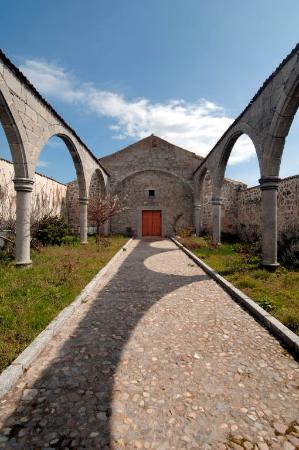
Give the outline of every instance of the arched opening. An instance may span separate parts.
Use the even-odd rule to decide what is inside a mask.
[[[279,176],[281,180],[278,187],[277,202],[277,222],[278,244],[278,257],[280,261],[289,264],[285,257],[289,258],[291,253],[289,248],[289,257],[285,250],[293,239],[292,247],[295,251],[295,239],[299,239],[299,210],[298,208],[299,202],[299,117],[298,106],[299,98],[296,98],[296,105],[291,100],[294,114],[290,117],[282,119],[286,134],[284,145],[282,149]]]
[[[16,194],[14,188],[13,180],[15,176],[14,166],[12,161],[12,157],[8,141],[2,125],[0,125],[0,234],[6,233],[6,230],[13,228],[15,219],[16,209]],[[2,246],[4,246],[4,242],[2,242]]]
[[[94,234],[103,233],[107,234],[104,229],[104,224],[101,223],[103,219],[103,215],[108,214],[109,216],[109,211],[105,211],[109,208],[109,202],[107,198],[106,200],[107,191],[102,173],[98,168],[93,174],[91,180],[89,190],[88,217],[88,234]],[[101,229],[97,230],[99,226]]]
[[[28,178],[28,170],[27,161],[25,155],[24,143],[21,136],[21,132],[18,127],[16,121],[14,108],[12,102],[10,109],[6,100],[10,98],[10,94],[4,86],[4,91],[0,93],[0,229],[1,235],[0,244],[0,248],[6,248],[8,242],[13,243],[17,228],[18,243],[21,243],[23,250],[20,252],[20,245],[17,245],[16,258],[27,260],[30,259],[29,252],[29,241],[26,235],[22,233],[23,220],[18,220],[21,227],[17,225],[16,217],[17,203],[17,197],[13,180],[18,177],[23,179]],[[17,204],[21,205],[21,194]],[[13,244],[9,250],[13,255]],[[26,254],[24,257],[24,250]]]
[[[79,215],[79,209],[76,211],[66,205],[68,201],[67,196],[71,198],[73,195],[77,205],[78,203],[78,197],[86,199],[86,184],[80,157],[72,141],[68,136],[58,134],[50,137],[43,146],[39,153],[36,165],[35,184],[32,207],[35,219],[39,220],[46,215],[63,217],[69,226],[72,224],[73,216]],[[79,233],[80,226],[75,230],[70,226],[70,231]],[[77,187],[74,192],[71,191],[73,185]]]
[[[246,241],[254,241],[258,239],[261,233],[261,199],[259,183],[258,181],[261,177],[259,163],[255,146],[253,142],[249,136],[243,133],[237,133],[230,138],[223,151],[215,178],[214,194],[215,198],[215,210],[217,207],[217,197],[219,197],[221,204],[221,209],[220,224],[222,237],[231,238],[240,238]]]
[[[5,95],[5,88],[3,92],[0,91],[0,133],[0,157],[14,163],[15,175],[18,177],[27,177],[28,175],[27,159],[25,153],[24,144],[24,132],[21,130],[22,126],[20,119],[16,119],[17,113],[14,108],[13,103],[11,103],[11,109],[8,105],[7,100],[11,96],[7,91]]]

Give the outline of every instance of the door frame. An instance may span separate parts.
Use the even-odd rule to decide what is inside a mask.
[[[161,237],[164,237],[165,235],[164,215],[164,211],[162,210],[164,209],[159,206],[149,205],[143,205],[145,206],[138,207],[137,216],[138,217],[137,222],[137,237],[142,238],[142,211],[152,210],[155,211],[161,211]]]
[[[162,215],[161,210],[144,210],[143,208],[142,213],[142,237],[162,237]],[[147,221],[145,220],[147,213],[151,214],[152,221],[151,225],[151,230],[147,229],[149,228],[144,226],[147,225]],[[146,231],[152,231],[152,234],[144,234],[145,229],[146,227]],[[154,214],[157,218],[157,223],[155,223],[155,220],[153,220],[153,216]],[[155,228],[155,231],[159,231],[159,234],[154,234],[154,230]],[[159,225],[159,228],[156,226],[157,225]]]

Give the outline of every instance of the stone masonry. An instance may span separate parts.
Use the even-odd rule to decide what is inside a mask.
[[[41,174],[35,173],[35,182],[32,194],[32,207],[36,219],[36,214],[40,217],[46,214],[66,216],[66,198],[67,186]],[[0,190],[2,194],[1,198],[0,215],[3,219],[15,218],[16,198],[13,181],[14,175],[14,168],[12,163],[3,159],[0,159]]]

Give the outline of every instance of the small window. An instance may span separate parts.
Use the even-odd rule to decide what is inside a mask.
[[[148,193],[149,197],[155,197],[155,190],[149,190]]]

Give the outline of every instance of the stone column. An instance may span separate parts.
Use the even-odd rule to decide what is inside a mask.
[[[109,236],[110,232],[110,222],[108,219],[103,225],[103,232],[104,236]]]
[[[280,179],[274,176],[274,177],[261,178],[259,181],[261,191],[262,209],[261,214],[262,236],[262,263],[266,268],[273,269],[277,268],[279,265],[277,261],[277,192]]]
[[[87,240],[88,222],[88,208],[87,210],[88,204],[88,198],[79,198],[80,208],[80,243],[83,244],[87,244]]]
[[[221,243],[221,209],[222,199],[218,197],[212,197],[211,204],[212,202],[212,240],[214,245],[220,245]]]
[[[31,266],[32,262],[30,258],[30,226],[31,204],[31,195],[33,188],[34,180],[25,178],[16,178],[13,180],[16,193],[16,230],[15,253],[15,262],[17,267],[24,267]]]
[[[194,205],[194,224],[196,232],[196,236],[199,236],[201,231],[201,204],[198,203]]]

